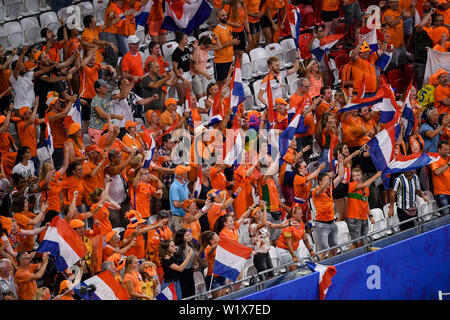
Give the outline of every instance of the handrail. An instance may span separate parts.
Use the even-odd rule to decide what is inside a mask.
[[[385,228],[373,231],[361,237],[354,239],[348,241],[326,249],[316,252],[317,261],[321,261],[318,258],[318,254],[326,252],[335,249],[340,249],[342,253],[348,252],[351,250],[344,250],[340,248],[358,242],[367,239],[370,241],[363,241],[363,246],[358,248],[363,248],[370,247],[373,242],[379,239],[373,239],[373,235],[391,230],[401,225],[417,220],[417,225],[413,228],[417,228],[429,221],[420,221],[426,216],[430,215],[448,208],[450,208],[450,204],[419,216],[418,213],[416,216]],[[302,267],[306,266],[306,261],[310,261],[313,262],[314,260],[308,252],[308,257],[304,258],[298,262],[290,262],[249,276],[232,283],[198,294],[182,299],[185,300],[193,300],[201,297],[205,297],[214,292],[228,288],[231,288],[237,284],[254,279],[256,279],[265,274],[279,270],[285,269],[292,265],[296,265],[298,267]],[[269,278],[258,283],[262,286]],[[205,283],[208,289],[209,284]]]

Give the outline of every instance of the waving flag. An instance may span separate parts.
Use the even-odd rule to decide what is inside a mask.
[[[141,26],[145,27],[146,24],[152,7],[153,5],[153,0],[149,0],[144,6],[142,6],[140,10],[135,13],[135,17],[136,27]]]
[[[360,36],[360,40],[365,41],[367,42],[371,50],[371,53],[376,51],[379,49],[377,37],[376,30],[375,28],[371,29],[367,28],[362,28],[361,31]],[[382,70],[385,71],[390,62],[392,58],[392,52],[384,52],[378,59],[375,63],[375,67],[376,66]]]
[[[400,124],[396,124],[385,129],[380,132],[370,140],[367,144],[370,147],[369,152],[371,158],[374,164],[378,171],[383,171],[387,168],[389,163],[393,160],[394,154],[394,145],[400,134]]]
[[[151,137],[152,141],[151,144],[150,149],[146,151],[144,163],[143,167],[145,168],[149,168],[152,160],[154,156],[154,154],[156,147],[155,140],[152,138]]]
[[[333,34],[335,35],[330,35],[325,37],[320,40],[320,46],[314,49],[310,50],[310,51],[316,58],[320,63],[325,53],[331,49],[337,42],[343,38],[345,34]]]
[[[327,266],[310,262],[306,262],[307,266],[309,267],[311,271],[319,272],[319,298],[320,300],[324,300],[327,293],[329,287],[332,283],[331,279],[332,279],[337,272],[336,268],[333,266]]]
[[[253,249],[231,239],[226,237],[221,237],[217,246],[215,260],[214,264],[213,273],[235,281],[239,275],[244,266],[245,262],[250,258],[250,255]]]
[[[408,87],[404,101],[404,105],[403,109],[402,118],[404,118],[408,121],[407,126],[405,130],[404,141],[408,140],[410,135],[411,135],[412,131],[415,126],[415,117],[414,113],[412,109],[411,100],[411,91],[412,81],[411,81]]]
[[[273,124],[275,120],[274,115],[274,104],[272,91],[271,82],[270,77],[271,79],[271,77],[270,73],[267,77],[266,93],[267,97],[267,119],[266,119],[268,124],[267,124],[269,128],[272,127]]]
[[[302,113],[298,112],[297,112],[290,123],[289,123],[287,127],[281,134],[279,138],[280,159],[283,159],[288,149],[290,144],[295,137],[296,132],[297,134],[297,129],[301,124],[303,117]]]
[[[187,34],[190,34],[209,18],[212,8],[208,1],[204,0],[166,0],[165,6],[164,19],[163,23],[161,27],[163,29],[171,31],[181,31]]]
[[[430,48],[427,51],[427,60],[425,70],[424,80],[424,84],[428,83],[430,76],[436,73],[440,68],[450,73],[450,52],[440,52]]]
[[[84,300],[130,300],[128,293],[120,283],[115,279],[110,271],[106,270],[94,276],[75,286],[74,291]],[[84,292],[82,288],[86,288],[87,287],[94,288],[95,286],[95,291],[89,294],[89,293]]]
[[[36,252],[50,252],[52,258],[55,258],[56,267],[59,272],[63,271],[77,262],[87,254],[87,248],[86,246],[80,237],[66,221],[57,216],[55,216],[52,220],[49,228],[48,228],[43,240],[39,246]]]
[[[240,66],[239,59],[236,59],[236,64],[235,64],[233,77],[230,84],[230,104],[232,109],[232,113],[229,121],[233,121],[234,118],[238,110],[239,105],[243,103],[245,99],[245,95],[243,86]]]
[[[177,297],[175,288],[174,283],[171,283],[171,284],[159,293],[156,298],[158,300],[177,300]]]
[[[241,157],[243,148],[244,148],[242,144],[242,138],[240,130],[238,130],[238,134],[234,136],[234,143],[231,148],[231,149],[227,147],[226,150],[229,150],[226,155],[224,161],[224,163],[231,166],[232,164],[235,169],[241,161]]]
[[[194,190],[193,194],[194,198],[196,198],[200,195],[202,184],[202,168],[200,164],[198,167],[198,175],[196,181],[194,185]]]
[[[299,47],[298,43],[299,43],[300,32],[301,20],[301,16],[300,11],[298,7],[294,6],[294,7],[288,17],[289,19],[289,23],[291,31],[292,36],[294,39],[297,50],[298,52]]]
[[[45,113],[45,140],[44,142],[45,146],[47,149],[50,156],[52,155],[54,150],[53,145],[53,138],[52,136],[47,113]]]
[[[81,125],[82,126],[81,112],[81,108],[80,99],[78,98],[72,106],[68,113],[63,122],[66,127],[70,127],[68,126],[73,123],[77,123]]]
[[[439,160],[439,153],[417,153],[404,156],[400,155],[390,162],[387,167],[384,171],[384,174],[393,174],[406,171],[419,169],[432,163]]]

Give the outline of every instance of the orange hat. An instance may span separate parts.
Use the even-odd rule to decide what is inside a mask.
[[[276,98],[275,100],[275,104],[281,104],[288,105],[288,104],[285,99],[281,98]]]
[[[121,256],[120,254],[116,253],[113,254],[107,258],[107,261],[109,261],[113,262],[117,270],[121,270],[125,265],[125,261]]]
[[[105,242],[109,243],[108,242],[117,234],[117,231],[113,230],[113,231],[108,232],[105,237]]]
[[[129,127],[134,127],[138,125],[139,124],[138,122],[134,122],[130,120],[128,120],[127,122],[126,120],[125,127],[127,129],[131,128]]]
[[[75,122],[69,125],[68,131],[68,135],[72,135],[79,131],[80,129],[81,131],[81,125],[79,123],[75,123]]]
[[[170,105],[171,104],[177,104],[178,101],[173,98],[168,98],[167,100],[166,98],[165,105],[166,107]]]
[[[69,286],[70,282],[67,280],[63,280],[60,284],[60,288],[59,293],[60,293],[69,288]]]
[[[0,115],[0,124],[2,124],[6,119],[7,118],[3,115]]]
[[[35,61],[38,61],[41,55],[42,54],[45,52],[41,51],[37,51],[34,55],[34,57],[33,57]]]
[[[86,152],[96,151],[100,153],[103,153],[103,150],[101,149],[96,145],[94,144],[90,144],[92,145],[88,145],[85,149]]]
[[[188,211],[188,209],[192,204],[193,202],[194,204],[194,200],[190,199],[186,199],[185,201],[184,199],[183,205],[183,209],[186,211]]]
[[[58,100],[62,100],[58,98],[60,97],[59,96],[58,92],[54,91],[50,91],[47,95],[46,105],[50,106],[56,102]]]
[[[430,84],[435,85],[437,85],[439,82],[439,77],[443,74],[447,74],[449,73],[441,68],[437,70],[438,71],[430,76]]]
[[[85,224],[82,220],[76,219],[74,219],[70,221],[69,224],[73,229],[75,229],[85,226]]]
[[[191,170],[191,167],[190,166],[178,165],[177,167],[176,165],[175,171],[175,175],[182,175],[182,174]]]
[[[365,41],[364,41],[361,46],[360,49],[359,53],[363,53],[371,50],[367,42]]]
[[[25,113],[29,110],[30,110],[30,108],[26,106],[25,106],[21,108],[20,107],[19,112],[20,116],[23,117]]]
[[[141,214],[137,211],[133,210],[129,210],[126,214],[125,216],[130,222],[127,227],[130,228],[135,228],[140,224],[144,223],[145,221],[146,220],[142,219]]]
[[[146,273],[151,277],[154,277],[152,276],[156,275],[156,271],[155,268],[151,267],[153,266],[149,266],[145,268],[144,271]]]

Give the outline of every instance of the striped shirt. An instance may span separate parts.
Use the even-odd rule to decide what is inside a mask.
[[[397,192],[396,200],[398,208],[405,210],[416,206],[416,194],[417,190],[420,190],[420,185],[418,176],[415,173],[411,179],[407,179],[403,173],[395,179],[394,183],[393,190]]]

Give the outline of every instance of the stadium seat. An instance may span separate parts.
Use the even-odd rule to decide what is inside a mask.
[[[415,73],[413,64],[407,64],[405,65],[404,66],[404,77],[410,80],[414,79]]]
[[[336,29],[336,34],[341,34],[345,33],[345,23],[340,22],[340,23],[337,24]]]
[[[384,215],[386,218],[387,222],[387,226],[393,226],[399,223],[400,222],[397,213],[397,208],[398,207],[394,206],[394,213],[392,217],[389,217],[388,214],[390,206],[390,204],[386,204],[385,206],[384,204],[383,211]],[[397,232],[400,231],[399,225],[395,227],[393,227],[386,233],[388,234],[392,234]],[[370,220],[369,223],[370,224],[371,224]]]
[[[39,13],[39,0],[25,0],[24,3],[24,15],[33,15]]]
[[[195,287],[195,292],[196,296],[198,294],[204,293],[207,291],[206,288],[205,280],[203,275],[202,272],[198,271],[195,271],[193,274],[194,281]]]
[[[11,21],[4,24],[3,27],[5,31],[8,35],[8,43],[10,48],[18,48],[21,46],[24,39],[23,31],[21,26],[19,22],[15,21]]]
[[[171,70],[171,57],[173,52],[176,48],[179,45],[174,41],[169,41],[171,42],[167,42],[162,45],[161,49],[163,56],[163,60],[169,64]]]
[[[4,5],[3,0],[0,0],[0,21],[5,21],[6,19],[6,9]]]
[[[76,5],[72,5],[60,9],[57,14],[58,15],[58,19],[62,19],[65,21],[75,13],[75,9]]]
[[[244,91],[246,98],[244,101],[244,110],[251,110],[254,108],[255,104],[254,96],[252,94],[249,85],[244,83],[243,85]]]
[[[252,66],[249,55],[245,52],[243,53],[241,71],[242,79],[243,81],[247,81],[251,79],[252,77]]]
[[[9,48],[8,39],[8,35],[2,26],[0,26],[0,45],[2,46],[4,50],[10,50]]]
[[[385,229],[387,226],[387,222],[385,218],[384,214],[382,210],[378,208],[370,209],[370,213],[372,214],[374,221],[375,219],[375,224],[373,224],[369,222],[369,231],[370,233],[375,232],[379,230]],[[379,232],[372,235],[373,239],[378,239],[382,237],[388,233],[385,231],[383,232]]]
[[[56,13],[52,11],[48,11],[50,12],[45,12],[41,14],[39,18],[40,24],[42,28],[47,28],[51,30],[56,34],[59,27],[60,27],[60,23],[59,21]]]
[[[51,10],[51,8],[52,0],[40,0],[40,4],[39,9],[41,12],[45,12]]]
[[[95,15],[94,10],[94,8],[91,2],[85,1],[83,2],[79,2],[81,3],[77,4],[81,10],[81,19],[88,15]],[[97,20],[97,26],[99,22]]]
[[[289,83],[289,93],[290,91],[292,95],[295,91],[296,91],[298,87],[298,83],[300,82],[300,79],[296,79],[298,78],[294,79],[294,81],[290,82]]]
[[[95,14],[95,17],[96,21],[102,24],[104,24],[106,8],[108,7],[109,1],[107,1],[103,0],[100,4],[99,1],[100,0],[93,0],[93,6]]]
[[[297,88],[296,84],[294,87],[294,83],[297,79],[297,73],[292,73],[294,74],[291,74],[285,78],[286,82],[286,85],[288,89],[289,94],[292,95],[295,91]]]
[[[301,28],[309,28],[313,26],[314,24],[314,12],[305,12],[301,14]]]
[[[24,43],[28,45],[31,45],[39,41],[41,38],[40,32],[41,28],[39,24],[39,22],[36,17],[27,17],[19,21],[21,25],[23,31],[24,39]]]
[[[337,69],[339,69],[343,66],[349,62],[350,58],[348,54],[338,54],[334,59]]]
[[[282,48],[280,44],[278,43],[270,43],[272,44],[268,44],[265,48],[265,50],[269,58],[270,57],[275,56],[279,59],[281,69],[284,65],[284,53]]]
[[[175,33],[171,31],[168,31],[166,35],[166,42],[175,41]]]
[[[142,28],[138,29],[136,29],[135,34],[138,38],[139,38],[140,42],[141,45],[145,44],[145,36],[146,38],[145,30]]]
[[[284,63],[283,67],[291,67],[295,62],[297,49],[295,44],[295,40],[291,38],[287,39],[285,39],[280,42],[280,44],[283,50],[284,54],[283,59]]]
[[[438,208],[436,201],[434,200],[429,199],[431,203],[426,203],[421,197],[417,197],[417,201],[418,215],[423,221],[427,221],[431,220],[434,216],[438,216],[438,213],[430,214],[427,213],[437,210]]]
[[[267,60],[269,58],[265,50],[264,49],[259,47],[259,48],[252,49],[249,54],[252,62],[253,75],[260,76],[267,74],[268,73],[268,69]]]
[[[259,102],[258,96],[262,80],[261,79],[257,79],[259,80],[254,81],[252,85],[253,87],[254,97],[256,104],[257,107],[260,108],[266,108],[266,107],[260,100]],[[264,94],[264,98],[266,99],[266,97]]]
[[[15,20],[19,17],[23,16],[24,12],[24,4],[22,1],[18,0],[3,0],[4,5],[6,10],[6,18],[11,20]]]
[[[340,245],[347,242],[351,240],[351,239],[347,224],[345,221],[338,221],[336,223],[338,231],[338,244]],[[348,244],[341,247],[341,251],[346,250],[351,246]]]

